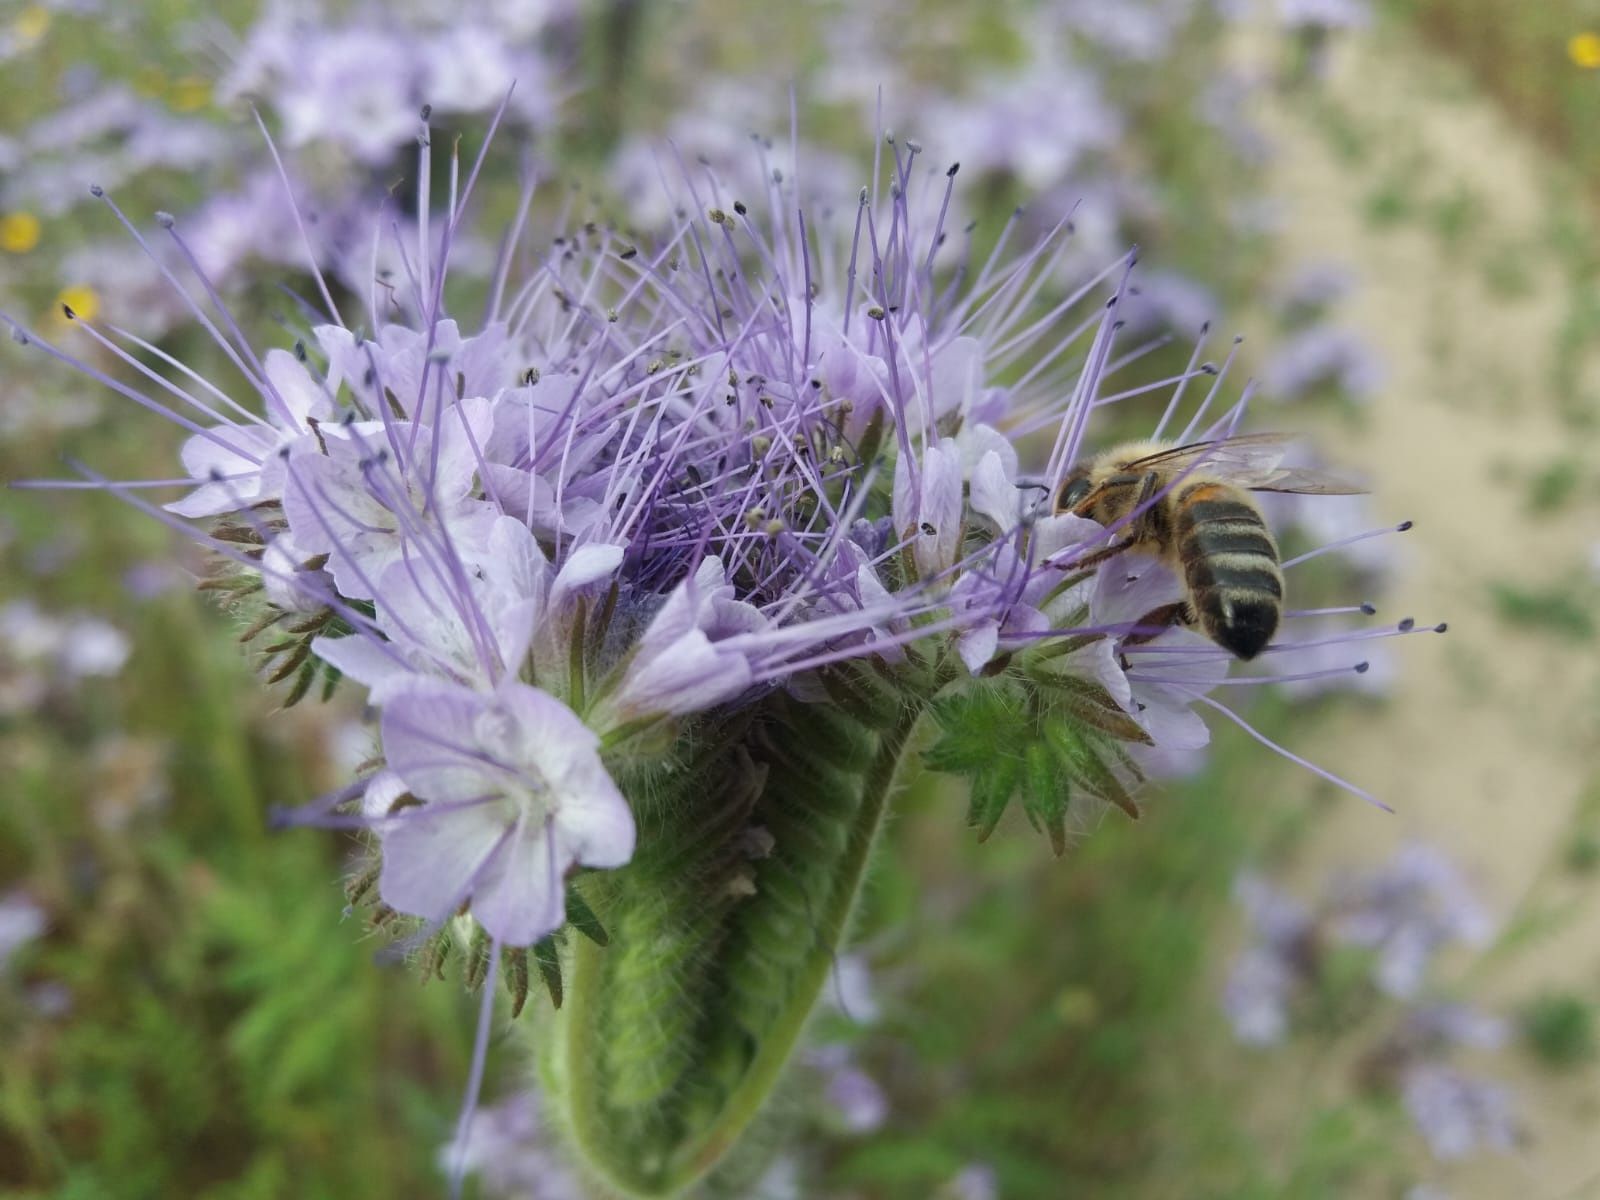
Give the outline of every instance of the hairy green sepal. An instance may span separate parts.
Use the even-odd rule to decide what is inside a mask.
[[[584,895],[609,935],[609,945],[569,939],[565,1000],[546,1057],[546,1073],[573,1144],[592,1172],[625,1196],[678,1196],[717,1170],[726,1185],[735,1166],[725,1160],[772,1093],[841,947],[882,820],[895,773],[923,705],[868,670],[827,680],[832,702],[804,703],[778,693],[693,748],[675,772],[634,781],[630,790],[640,828],[636,859],[622,870],[584,876]]]

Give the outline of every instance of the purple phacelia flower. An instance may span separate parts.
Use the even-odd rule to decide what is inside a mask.
[[[512,117],[542,123],[555,114],[554,74],[535,38],[558,14],[545,6],[527,6],[541,21],[508,31],[492,12],[431,13],[421,6],[401,4],[378,19],[342,18],[318,5],[274,3],[244,35],[218,85],[218,96],[225,101],[247,97],[282,117],[285,139],[292,147],[316,142],[334,146],[361,164],[383,165],[414,140],[416,110],[425,103],[440,113],[492,112],[510,93]]]
[[[1434,956],[1451,943],[1482,948],[1494,933],[1494,921],[1473,893],[1463,872],[1439,849],[1419,842],[1404,846],[1387,865],[1379,870],[1335,879],[1329,895],[1332,934],[1341,941],[1377,952],[1373,980],[1384,992],[1409,998],[1418,994]]]
[[[1401,847],[1392,860],[1376,870],[1332,875],[1315,905],[1309,905],[1251,875],[1240,878],[1234,893],[1248,917],[1252,935],[1228,982],[1225,1004],[1240,1039],[1249,1042],[1276,1042],[1287,1032],[1289,1006],[1317,982],[1324,953],[1338,946],[1371,952],[1370,981],[1378,992],[1410,1003],[1423,995],[1434,959],[1447,946],[1483,947],[1493,933],[1493,923],[1461,871],[1442,851],[1417,842]],[[1457,1044],[1487,1044],[1488,1025],[1472,1026],[1459,1011],[1434,1005],[1425,1016],[1417,1016],[1413,1034],[1428,1030]]]
[[[617,867],[631,859],[636,831],[627,803],[611,779],[598,753],[600,739],[567,706],[536,688],[508,680],[491,693],[418,682],[388,699],[383,708],[382,742],[389,770],[404,790],[376,822],[382,846],[381,898],[397,910],[441,921],[469,901],[474,918],[498,942],[515,947],[533,944],[564,923],[565,876],[572,866]],[[426,797],[425,804],[407,804],[404,797]]]
[[[1371,22],[1371,10],[1366,0],[1279,0],[1279,15],[1284,24],[1296,30],[1311,28],[1326,30],[1364,28]]]
[[[575,1172],[568,1166],[549,1129],[539,1094],[529,1089],[479,1109],[464,1134],[440,1149],[439,1162],[445,1170],[475,1176],[484,1195],[499,1200],[583,1200],[589,1194]]]
[[[1234,892],[1250,923],[1252,940],[1235,961],[1225,984],[1223,1007],[1238,1039],[1248,1045],[1271,1045],[1283,1041],[1289,1031],[1290,1006],[1305,983],[1316,936],[1311,915],[1294,897],[1251,874],[1236,880]]]
[[[1264,395],[1279,401],[1300,400],[1330,389],[1355,401],[1367,401],[1380,390],[1384,381],[1384,370],[1374,351],[1362,336],[1352,331],[1328,325],[1318,325],[1293,335],[1268,357],[1262,371],[1262,390]]]
[[[46,912],[23,892],[16,891],[0,897],[0,973],[5,970],[10,959],[21,949],[44,934],[49,924]]]
[[[1511,1093],[1502,1085],[1466,1074],[1443,1064],[1421,1063],[1405,1071],[1401,1081],[1401,1093],[1405,1107],[1436,1160],[1455,1161],[1485,1149],[1508,1154],[1516,1147],[1518,1127]]]
[[[1133,262],[1116,263],[1071,293],[1043,302],[1071,245],[1063,224],[1036,244],[1008,248],[963,275],[946,275],[956,168],[925,169],[916,144],[890,142],[883,167],[853,205],[811,201],[790,171],[757,170],[737,192],[716,171],[661,159],[675,214],[663,231],[634,239],[594,225],[542,239],[538,266],[514,279],[515,239],[508,239],[482,328],[467,332],[446,312],[447,278],[471,188],[394,248],[402,273],[366,290],[367,332],[355,332],[315,274],[326,315],[294,347],[257,353],[230,318],[196,314],[245,377],[258,408],[184,368],[167,377],[139,366],[155,393],[101,378],[191,432],[181,455],[195,486],[166,512],[222,556],[218,587],[263,600],[262,630],[282,623],[273,674],[295,677],[296,698],[328,667],[366,687],[381,712],[386,774],[308,811],[371,825],[383,847],[379,894],[393,908],[436,925],[465,904],[496,941],[522,947],[549,935],[563,922],[562,881],[572,867],[625,863],[636,833],[617,781],[650,761],[678,724],[782,690],[815,699],[824,672],[869,659],[894,672],[951,662],[958,677],[1020,671],[1091,696],[1131,744],[1100,776],[1118,797],[1162,757],[1205,746],[1204,710],[1246,723],[1211,692],[1272,677],[1231,678],[1228,653],[1187,628],[1138,631],[1147,614],[1182,600],[1181,582],[1150,560],[1121,556],[1081,569],[1118,531],[1051,510],[1062,477],[1084,455],[1090,415],[1125,394],[1107,392]],[[1221,437],[1236,428],[1244,406],[1206,417],[1227,372],[1198,358],[1177,382],[1212,381],[1181,438]],[[1410,628],[1319,636],[1314,644],[1351,649],[1335,672],[1358,666],[1353,644]],[[160,218],[173,254],[198,267],[180,220]],[[99,349],[133,364],[120,336],[77,321]],[[1030,433],[1052,430],[1054,447],[1022,469]],[[1302,643],[1288,634],[1265,653],[1290,656]],[[427,179],[431,152],[424,135],[418,174]],[[380,215],[374,244],[398,227]]]

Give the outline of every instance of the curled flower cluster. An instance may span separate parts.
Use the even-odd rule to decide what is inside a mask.
[[[1115,557],[1084,567],[1119,531],[1051,508],[1063,474],[1085,455],[1091,414],[1131,395],[1109,387],[1131,259],[1072,295],[1042,302],[1063,231],[948,280],[935,264],[957,170],[923,170],[915,146],[895,146],[883,181],[849,206],[808,205],[773,171],[763,195],[727,196],[715,178],[684,177],[678,225],[647,246],[593,225],[535,244],[539,265],[522,281],[498,274],[486,324],[470,334],[444,312],[444,284],[459,208],[440,236],[405,248],[407,284],[369,299],[369,335],[331,319],[294,346],[258,355],[228,319],[198,315],[253,386],[260,413],[202,378],[138,369],[157,394],[102,379],[191,431],[181,457],[195,488],[166,509],[220,555],[214,588],[253,604],[274,679],[294,679],[292,699],[337,673],[365,687],[381,715],[383,770],[309,810],[308,817],[370,825],[383,847],[378,893],[390,907],[437,925],[464,906],[497,943],[526,947],[563,925],[565,879],[574,867],[619,867],[635,850],[628,782],[664,760],[683,720],[713,720],[778,689],[812,700],[838,696],[835,667],[865,663],[931,691],[985,678],[1051,697],[1028,708],[1088,723],[1097,738],[1057,749],[1085,804],[1126,807],[1145,771],[1208,740],[1199,706],[1242,720],[1206,693],[1232,682],[1228,654],[1186,628],[1143,629],[1142,618],[1182,598],[1180,583],[1155,562]],[[1167,412],[1196,379],[1207,383],[1184,437],[1219,436],[1238,425],[1243,404],[1210,414],[1226,374],[1197,353]],[[1303,647],[1350,646],[1338,673],[1361,668],[1356,642],[1412,629],[1340,631]],[[1052,443],[1040,470],[1024,471],[1022,457],[1036,431]],[[116,338],[78,322],[99,348],[134,363]],[[1288,658],[1303,648],[1287,637],[1268,654]],[[186,255],[180,223],[159,221]]]

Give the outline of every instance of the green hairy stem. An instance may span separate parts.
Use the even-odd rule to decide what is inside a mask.
[[[571,1139],[591,1170],[623,1195],[677,1196],[712,1172],[741,1138],[774,1088],[839,951],[884,816],[893,778],[922,706],[864,673],[829,682],[841,704],[801,703],[786,695],[772,696],[714,743],[702,745],[673,776],[632,790],[640,827],[639,852],[627,868],[584,878],[585,894],[610,935],[607,946],[571,939],[566,997],[545,1064]]]

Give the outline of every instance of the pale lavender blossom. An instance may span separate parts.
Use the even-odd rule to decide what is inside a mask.
[[[1297,266],[1276,287],[1275,301],[1291,320],[1317,316],[1347,297],[1356,285],[1355,276],[1347,265],[1333,261],[1314,261]]]
[[[1107,100],[1097,79],[1078,65],[1048,53],[1046,44],[1033,46],[1039,56],[1021,66],[980,80],[970,94],[946,100],[925,117],[922,127],[939,131],[941,149],[975,173],[1012,175],[1031,191],[1044,191],[1060,183],[1090,155],[1110,149],[1123,134],[1123,118]]]
[[[1416,841],[1401,848],[1388,865],[1377,870],[1336,879],[1329,893],[1333,935],[1343,941],[1377,952],[1373,980],[1388,995],[1414,997],[1422,987],[1428,967],[1439,950],[1456,943],[1470,948],[1486,946],[1494,932],[1494,923],[1458,866],[1438,848]]]
[[[150,170],[185,171],[229,157],[227,132],[205,118],[176,116],[158,103],[140,97],[124,84],[106,84],[50,113],[27,127],[17,139],[17,158],[26,160],[28,170],[8,171],[0,181],[0,209],[22,208],[47,216],[56,216],[81,203],[90,185],[115,188]]]
[[[1234,892],[1251,925],[1252,941],[1234,962],[1225,986],[1223,1006],[1237,1038],[1246,1045],[1270,1045],[1282,1042],[1289,1031],[1289,1007],[1306,983],[1312,960],[1314,929],[1310,913],[1295,898],[1255,876],[1246,874],[1236,881]]]
[[[539,1093],[529,1089],[477,1109],[462,1136],[440,1149],[439,1162],[444,1169],[475,1176],[484,1196],[496,1200],[582,1200],[589,1195],[577,1174],[568,1165],[544,1117]]]
[[[1447,1162],[1466,1158],[1484,1149],[1507,1154],[1516,1148],[1518,1126],[1511,1094],[1504,1086],[1460,1072],[1447,1065],[1425,1062],[1405,1070],[1401,1083],[1401,1094],[1406,1109],[1435,1159]]]
[[[428,803],[394,809],[377,824],[384,852],[379,894],[395,909],[441,922],[470,900],[475,919],[496,941],[513,946],[529,945],[564,924],[565,875],[573,864],[604,868],[624,865],[632,856],[635,831],[630,807],[607,773],[598,753],[599,737],[557,699],[526,685],[507,681],[491,694],[420,683],[388,699],[383,712],[383,745],[389,769],[411,795],[427,798]]]
[[[43,610],[32,600],[19,598],[0,607],[0,713],[25,713],[55,695],[66,695],[94,680],[113,677],[120,673],[133,649],[125,633],[100,617],[81,613],[52,614]]]
[[[1371,399],[1383,386],[1385,375],[1383,366],[1365,338],[1351,330],[1329,325],[1319,325],[1293,335],[1273,352],[1262,367],[1262,390],[1264,395],[1279,401],[1298,401],[1330,389],[1353,400],[1364,401]]]
[[[1129,0],[1116,4],[1106,4],[1091,0],[1066,0],[1055,15],[1068,29],[1092,42],[1096,47],[1121,58],[1144,63],[1154,62],[1169,53],[1180,28],[1191,15],[1192,4],[1185,0]]]
[[[805,1054],[805,1063],[822,1078],[821,1097],[830,1123],[853,1135],[869,1134],[882,1127],[890,1115],[888,1098],[876,1080],[856,1063],[849,1047],[842,1044],[830,1044],[814,1048]]]
[[[1279,15],[1284,24],[1297,29],[1312,27],[1324,29],[1364,29],[1371,21],[1371,10],[1366,0],[1279,0]]]
[[[48,920],[44,910],[23,892],[15,891],[0,897],[0,971],[4,971],[9,960],[23,947],[42,936],[48,927]]]
[[[1135,335],[1170,331],[1186,341],[1198,336],[1219,314],[1219,303],[1211,289],[1186,276],[1171,271],[1151,271],[1142,277],[1132,292],[1124,319],[1131,334]]]
[[[281,116],[290,146],[320,143],[334,146],[360,164],[383,165],[415,139],[417,110],[426,103],[439,113],[491,112],[509,98],[511,116],[530,122],[545,122],[555,114],[555,75],[536,42],[541,20],[519,29],[513,37],[472,10],[430,13],[419,5],[399,5],[380,14],[345,16],[320,3],[293,4],[272,3],[237,45],[217,90],[224,102],[248,96]]]
[[[999,1200],[1001,1195],[998,1173],[991,1165],[978,1163],[966,1166],[937,1193],[938,1200]]]
[[[1493,923],[1460,870],[1442,851],[1421,843],[1410,843],[1378,870],[1338,873],[1329,879],[1315,905],[1309,905],[1253,875],[1242,876],[1235,885],[1235,898],[1247,914],[1252,934],[1232,969],[1225,988],[1224,1007],[1240,1040],[1252,1044],[1277,1043],[1287,1036],[1293,1004],[1316,984],[1323,956],[1331,947],[1346,946],[1373,952],[1370,980],[1379,993],[1411,1003],[1424,996],[1430,970],[1439,952],[1453,944],[1482,948],[1493,933]],[[1502,1023],[1459,1006],[1430,1002],[1411,1009],[1391,1042],[1406,1057],[1462,1046],[1493,1049],[1504,1037]]]

